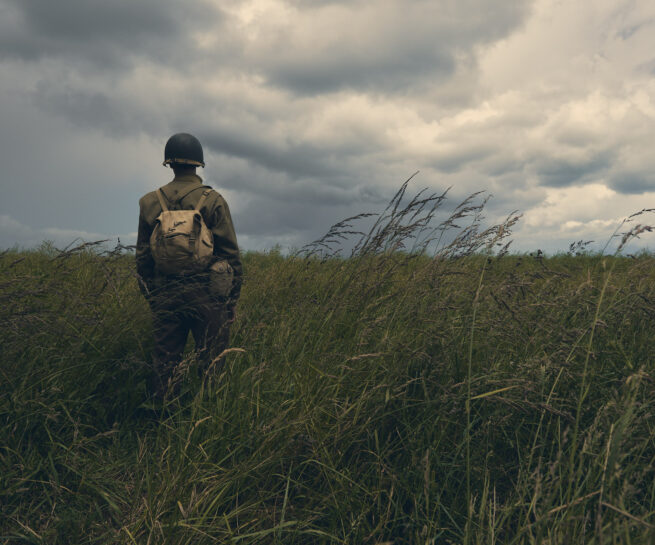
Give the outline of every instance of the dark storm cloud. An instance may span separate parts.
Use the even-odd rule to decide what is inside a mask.
[[[142,133],[155,135],[168,132],[168,124],[171,120],[170,115],[168,120],[149,102],[142,97],[134,97],[128,96],[115,89],[104,90],[105,85],[95,85],[104,89],[85,88],[80,84],[65,77],[51,77],[37,81],[32,92],[27,94],[32,103],[42,112],[47,115],[67,120],[80,129],[96,132],[118,139]]]
[[[44,111],[70,119],[77,125],[84,128],[95,128],[102,127],[103,132],[110,134],[123,134],[129,130],[134,120],[121,110],[116,101],[112,100],[107,94],[100,92],[90,92],[73,88],[65,88],[61,90],[53,89],[41,82],[33,96],[35,101]]]
[[[430,163],[431,166],[439,171],[449,173],[457,172],[468,167],[473,163],[484,159],[492,155],[497,154],[498,150],[491,142],[476,142],[470,144],[455,148],[439,153],[434,153],[435,157]]]
[[[279,195],[275,198],[264,194],[251,196],[246,204],[235,218],[237,231],[247,237],[265,239],[273,241],[283,239],[292,247],[298,248],[320,238],[327,233],[331,226],[340,221],[364,213],[378,214],[383,212],[398,188],[397,187],[381,191],[378,187],[372,191],[372,195],[367,195],[368,188],[362,187],[349,192],[349,198],[325,199],[302,200],[302,195],[290,194],[289,199],[284,199]],[[351,222],[354,231],[370,229],[370,220],[363,218]],[[350,240],[357,240],[360,236],[352,235]],[[409,188],[413,193],[416,188]],[[311,189],[307,188],[306,196]]]
[[[257,164],[274,171],[285,172],[293,178],[308,177],[333,177],[345,174],[344,165],[335,161],[330,161],[325,149],[315,146],[308,142],[293,142],[277,143],[271,139],[263,139],[255,134],[239,133],[232,130],[218,131],[200,132],[199,134],[206,146],[218,153],[231,155],[252,161]]]
[[[299,234],[299,239],[309,243],[309,238],[316,238],[322,230],[327,230],[329,222],[334,222],[335,209],[333,205],[315,203],[310,214],[305,203],[278,201],[272,201],[261,196],[257,196],[251,200],[242,211],[238,223],[240,231],[247,235],[252,234],[281,235],[289,233]]]
[[[540,181],[541,185],[549,187],[564,187],[586,182],[591,178],[605,172],[611,164],[611,157],[600,154],[589,159],[577,160],[569,160],[546,157],[537,159],[532,166]]]
[[[376,93],[405,93],[408,89],[439,85],[452,75],[463,57],[469,65],[473,49],[516,27],[527,14],[529,0],[514,0],[490,11],[482,0],[451,1],[393,0],[376,5],[366,2],[296,2],[297,12],[285,27],[268,22],[265,16],[255,23],[259,36],[255,45],[237,30],[240,24],[234,13],[223,12],[212,3],[199,1],[181,3],[174,0],[59,0],[0,0],[0,57],[50,63],[31,91],[35,105],[49,114],[70,119],[77,126],[117,136],[143,131],[169,131],[168,127],[202,127],[211,121],[212,130],[199,128],[213,149],[247,159],[273,170],[282,170],[294,177],[341,177],[346,167],[342,158],[364,151],[358,146],[325,150],[325,142],[299,141],[293,134],[275,135],[264,125],[249,128],[239,125],[245,111],[261,107],[245,97],[222,97],[230,102],[227,131],[215,117],[217,98],[204,91],[199,75],[222,73],[229,83],[247,75],[299,94],[329,94],[341,89],[371,90]],[[119,85],[144,61],[163,68],[157,79],[127,91]],[[298,112],[289,107],[284,112],[268,111],[272,123],[284,124],[293,132]],[[171,70],[193,75],[186,84],[167,85],[166,79]],[[212,44],[202,46],[191,36],[198,30],[205,30]],[[296,35],[296,29],[316,25],[316,41],[312,33]],[[322,10],[336,8],[338,13],[324,19]]]
[[[220,11],[206,8],[202,2],[177,2],[173,0],[114,0],[110,2],[103,0],[0,0],[0,56],[6,58],[17,58],[30,61],[46,58],[60,58],[69,61],[81,61],[96,68],[106,69],[124,66],[133,61],[134,57],[145,55],[164,61],[173,55],[180,42],[186,42],[184,34],[191,24],[218,24],[220,20]]]
[[[387,202],[389,197],[386,189],[375,186],[370,180],[360,176],[353,170],[346,181],[327,178],[310,178],[295,179],[283,172],[271,172],[261,167],[248,163],[229,171],[221,163],[220,159],[204,172],[206,179],[211,185],[237,193],[246,200],[268,201],[270,207],[277,207],[279,203],[299,205],[307,216],[311,216],[315,206],[340,207],[356,203],[360,206],[367,204],[378,205]],[[252,219],[256,222],[259,215],[255,214]]]
[[[637,195],[646,192],[651,192],[655,191],[655,172],[640,172],[627,169],[620,172],[613,173],[609,179],[609,186],[616,191],[623,194],[628,194]]]
[[[297,58],[275,60],[263,70],[268,76],[271,83],[291,90],[296,93],[309,95],[329,93],[345,89],[382,90],[389,93],[397,93],[406,91],[417,85],[417,74],[421,78],[430,78],[437,84],[444,81],[454,73],[456,64],[454,58],[447,51],[404,50],[400,48],[384,58],[358,54],[351,51],[335,52],[319,60],[313,55]],[[337,56],[340,52],[344,56]]]
[[[260,44],[253,48],[246,48],[245,59],[272,83],[300,94],[322,94],[344,89],[355,89],[385,93],[403,93],[422,86],[426,80],[437,86],[454,74],[458,63],[471,58],[474,48],[498,39],[517,27],[525,19],[532,1],[518,0],[492,4],[478,0],[467,0],[459,2],[424,0],[404,0],[375,3],[355,2],[344,4],[337,2],[294,2],[299,9],[294,25],[264,28]]]

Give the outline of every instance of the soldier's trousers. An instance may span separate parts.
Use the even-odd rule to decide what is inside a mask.
[[[153,354],[153,371],[151,375],[150,386],[151,394],[158,398],[163,398],[170,384],[175,392],[175,385],[180,383],[175,374],[176,368],[180,362],[190,331],[193,335],[200,372],[207,369],[214,359],[229,345],[229,327],[227,306],[209,293],[208,282],[189,282],[184,284],[165,285],[157,289],[150,300],[153,318],[154,349]]]

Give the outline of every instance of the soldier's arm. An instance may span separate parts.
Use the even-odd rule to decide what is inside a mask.
[[[153,287],[154,269],[154,261],[151,254],[150,247],[150,236],[152,232],[152,227],[146,221],[140,212],[136,250],[136,267],[139,278],[139,286],[144,296],[148,298]]]
[[[239,297],[241,288],[243,271],[240,255],[235,232],[229,208],[222,196],[218,195],[211,228],[214,238],[214,255],[229,262],[234,272],[234,278],[232,290],[229,297],[230,301],[235,304]]]

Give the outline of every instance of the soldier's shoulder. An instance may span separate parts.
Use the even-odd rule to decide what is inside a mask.
[[[155,191],[151,191],[142,196],[139,200],[139,204],[142,209],[146,207],[150,206],[158,201],[158,199]]]
[[[225,202],[224,198],[218,190],[207,184],[203,184],[203,187],[207,190],[209,190],[209,193],[207,197],[208,202],[215,205],[219,205]]]
[[[211,185],[203,182],[202,186],[204,190],[209,190],[210,193],[218,193],[218,191]]]
[[[140,215],[148,224],[152,224],[161,211],[156,192],[152,191],[142,196],[139,200]]]

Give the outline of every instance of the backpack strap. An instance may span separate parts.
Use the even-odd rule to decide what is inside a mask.
[[[159,202],[163,211],[168,211],[168,207],[165,202],[162,193],[160,189],[157,189],[156,192]]]
[[[184,191],[179,194],[174,202],[179,206],[181,206],[181,201],[188,195],[194,191],[205,186],[194,186],[185,191]],[[169,207],[165,203],[163,196],[165,196],[164,192],[159,187],[156,191],[159,201],[163,211],[168,211]],[[201,198],[195,210],[199,210],[205,200]],[[203,194],[211,192],[211,188],[204,191]]]
[[[207,197],[210,193],[213,190],[209,189],[205,189],[202,194],[195,207],[195,210],[200,211],[200,210],[204,203]]]
[[[194,184],[194,186],[190,188],[185,191],[180,192],[180,193],[177,197],[177,203],[180,204],[183,199],[191,193],[197,190],[198,189],[203,187],[202,185],[200,186],[195,186]]]
[[[206,188],[203,192],[194,209],[194,210],[198,212],[201,218],[202,218],[202,213],[201,215],[200,210],[210,192],[211,192],[211,188]],[[192,253],[195,247],[196,239],[195,232],[192,232],[189,241],[189,246]],[[201,219],[202,222],[205,219]]]

